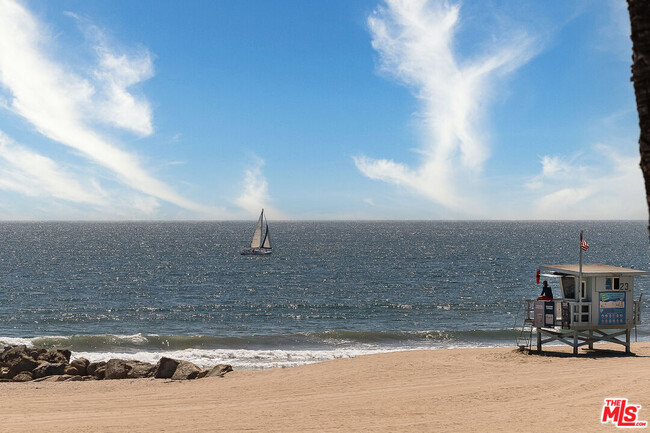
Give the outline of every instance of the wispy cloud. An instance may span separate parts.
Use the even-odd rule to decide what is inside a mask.
[[[424,131],[424,141],[419,149],[420,164],[416,167],[386,159],[373,159],[364,155],[353,158],[357,168],[368,177],[406,187],[433,201],[451,209],[466,210],[471,209],[471,202],[462,189],[463,179],[479,174],[490,153],[484,132],[481,127],[490,96],[497,79],[515,70],[528,61],[535,52],[532,38],[522,31],[511,30],[495,39],[491,45],[482,47],[481,54],[471,59],[461,58],[455,48],[455,36],[459,26],[460,6],[443,1],[408,0],[387,0],[386,5],[378,8],[368,20],[373,46],[379,54],[382,70],[410,88],[421,104],[420,120]]]
[[[251,167],[247,168],[244,173],[243,190],[241,194],[234,202],[249,215],[258,213],[261,208],[265,208],[268,214],[272,214],[275,219],[279,219],[283,217],[279,211],[270,205],[270,198],[268,190],[268,183],[263,173],[262,169],[265,163],[264,160],[253,155]]]
[[[61,163],[19,144],[0,131],[0,190],[15,192],[41,201],[35,204],[35,213],[44,218],[78,219],[80,208],[85,208],[83,215],[103,219],[124,219],[155,218],[161,202],[154,197],[142,194],[136,191],[113,191],[103,188],[98,180],[87,172],[80,173],[72,167]]]
[[[544,219],[628,219],[639,218],[645,215],[645,204],[640,198],[644,196],[642,175],[638,165],[639,159],[638,155],[630,156],[621,154],[617,147],[597,143],[587,152],[571,156],[544,156],[540,158],[541,172],[529,180],[525,186],[535,197],[532,201],[535,214]]]
[[[145,137],[153,132],[152,112],[147,100],[128,91],[132,86],[152,76],[153,72],[150,54],[144,49],[132,56],[119,52],[109,46],[106,39],[97,28],[92,28],[94,48],[97,55],[95,64],[74,70],[50,57],[52,38],[45,26],[40,23],[19,3],[13,0],[0,0],[0,83],[7,93],[5,106],[31,123],[43,136],[74,149],[88,160],[108,169],[123,185],[153,198],[146,207],[151,209],[151,203],[159,199],[189,210],[206,214],[214,214],[219,211],[196,203],[180,195],[169,186],[148,173],[135,154],[122,149],[120,143],[105,137],[95,125],[103,125],[123,129]]]
[[[84,203],[96,206],[107,207],[108,203],[106,195],[96,181],[87,179],[83,182],[68,172],[53,160],[17,144],[0,131],[0,189],[9,190],[33,197],[40,196],[50,196],[60,199],[77,203]]]
[[[88,20],[68,11],[67,15],[76,20],[88,40],[91,44],[96,57],[96,64],[92,72],[93,83],[96,90],[90,102],[94,108],[89,112],[95,115],[95,120],[128,130],[143,136],[147,136],[153,133],[152,111],[149,103],[144,96],[133,94],[133,86],[150,78],[154,75],[154,70],[150,52],[144,48],[139,48],[127,53],[112,46],[107,35],[98,27]]]
[[[630,62],[632,43],[630,37],[631,31],[629,15],[627,7],[627,2],[622,2],[615,0],[605,0],[606,7],[602,19],[601,25],[597,28],[594,35],[593,46],[597,49],[607,52],[616,57],[619,61]]]

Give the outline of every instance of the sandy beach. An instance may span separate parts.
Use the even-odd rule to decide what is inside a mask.
[[[623,356],[619,349],[609,354],[581,352],[579,357],[568,356],[567,348],[549,347],[554,354],[543,356],[515,352],[512,348],[460,349],[398,352],[343,359],[291,368],[260,371],[235,371],[223,377],[179,382],[152,379],[51,383],[0,383],[2,415],[1,431],[13,432],[69,431],[90,432],[337,431],[468,431],[475,428],[484,431],[615,431],[615,425],[600,423],[603,400],[608,397],[625,397],[630,403],[643,405],[639,415],[640,420],[650,419],[650,343],[633,344],[634,356]]]

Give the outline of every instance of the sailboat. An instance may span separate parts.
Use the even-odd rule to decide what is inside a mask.
[[[264,209],[262,209],[249,247],[243,249],[241,253],[243,255],[266,255],[271,253],[272,249],[270,241],[270,236],[268,223],[264,215]]]

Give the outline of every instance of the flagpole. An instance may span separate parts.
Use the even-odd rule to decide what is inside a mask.
[[[582,250],[583,234],[583,230],[580,230],[579,256],[579,276],[578,295],[579,303],[578,301],[579,313],[579,322],[582,322],[582,265],[582,256],[583,248]]]

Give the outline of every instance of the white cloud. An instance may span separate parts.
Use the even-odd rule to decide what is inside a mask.
[[[103,90],[106,98],[98,109],[99,119],[106,121],[116,126],[130,130],[143,136],[150,135],[153,131],[152,114],[148,101],[136,97],[127,90],[130,86],[150,77],[153,73],[151,60],[148,53],[144,53],[143,57],[132,59],[122,55],[115,55],[109,52],[102,52],[100,60],[100,67],[94,74],[104,86]]]
[[[483,55],[473,59],[462,59],[455,50],[455,34],[459,26],[460,7],[443,1],[425,1],[387,0],[386,7],[379,7],[368,20],[373,46],[380,55],[381,69],[409,87],[422,104],[421,115],[424,132],[424,141],[418,150],[421,156],[420,166],[413,168],[388,159],[372,159],[366,156],[355,157],[354,161],[359,170],[368,177],[404,186],[448,208],[469,211],[472,207],[472,201],[462,187],[467,179],[478,175],[490,153],[481,124],[493,88],[498,78],[515,70],[530,59],[535,52],[531,38],[521,31],[510,31],[482,50]]]
[[[540,161],[542,166],[541,173],[533,178],[526,184],[526,188],[534,193],[533,207],[536,215],[544,219],[633,219],[645,217],[646,211],[643,198],[645,194],[638,156],[628,156],[621,154],[616,147],[598,144],[588,152],[569,157],[543,156]]]
[[[20,4],[13,0],[0,0],[0,83],[7,92],[8,108],[26,119],[44,136],[74,149],[90,161],[109,169],[122,184],[153,198],[166,201],[195,212],[213,215],[221,211],[194,202],[183,197],[166,184],[150,175],[140,162],[137,156],[120,148],[118,143],[104,137],[91,123],[99,121],[143,135],[151,134],[153,130],[151,110],[146,100],[129,92],[129,87],[151,76],[153,72],[150,55],[145,51],[134,57],[119,53],[106,45],[106,41],[97,28],[96,48],[98,55],[98,65],[89,68],[95,73],[83,77],[84,68],[80,68],[81,72],[72,71],[62,63],[58,63],[48,56],[52,38],[41,24]],[[146,208],[152,209],[151,200]]]
[[[553,157],[549,156],[544,156],[541,158],[542,170],[542,174],[545,176],[551,176],[566,175],[571,172],[572,168],[570,161],[564,161],[560,158],[556,156]]]
[[[111,45],[106,34],[90,22],[72,13],[67,14],[76,19],[87,38],[92,43],[97,59],[97,63],[92,75],[96,89],[96,93],[90,102],[94,108],[90,112],[95,115],[95,120],[134,132],[142,136],[153,134],[152,111],[146,98],[133,94],[132,87],[150,78],[154,75],[153,63],[149,51],[143,48],[135,50],[128,54],[123,50],[118,50]]]
[[[49,196],[68,201],[106,207],[108,203],[106,195],[95,181],[89,180],[82,181],[66,171],[53,160],[17,144],[0,131],[0,189],[11,190],[31,197],[42,196]]]
[[[261,169],[265,164],[264,160],[255,156],[252,159],[251,167],[247,168],[244,172],[243,190],[241,194],[235,201],[237,205],[245,211],[248,215],[258,213],[263,207],[266,211],[267,215],[273,215],[274,220],[283,218],[280,212],[276,209],[270,206],[270,197],[268,191],[268,183]]]

